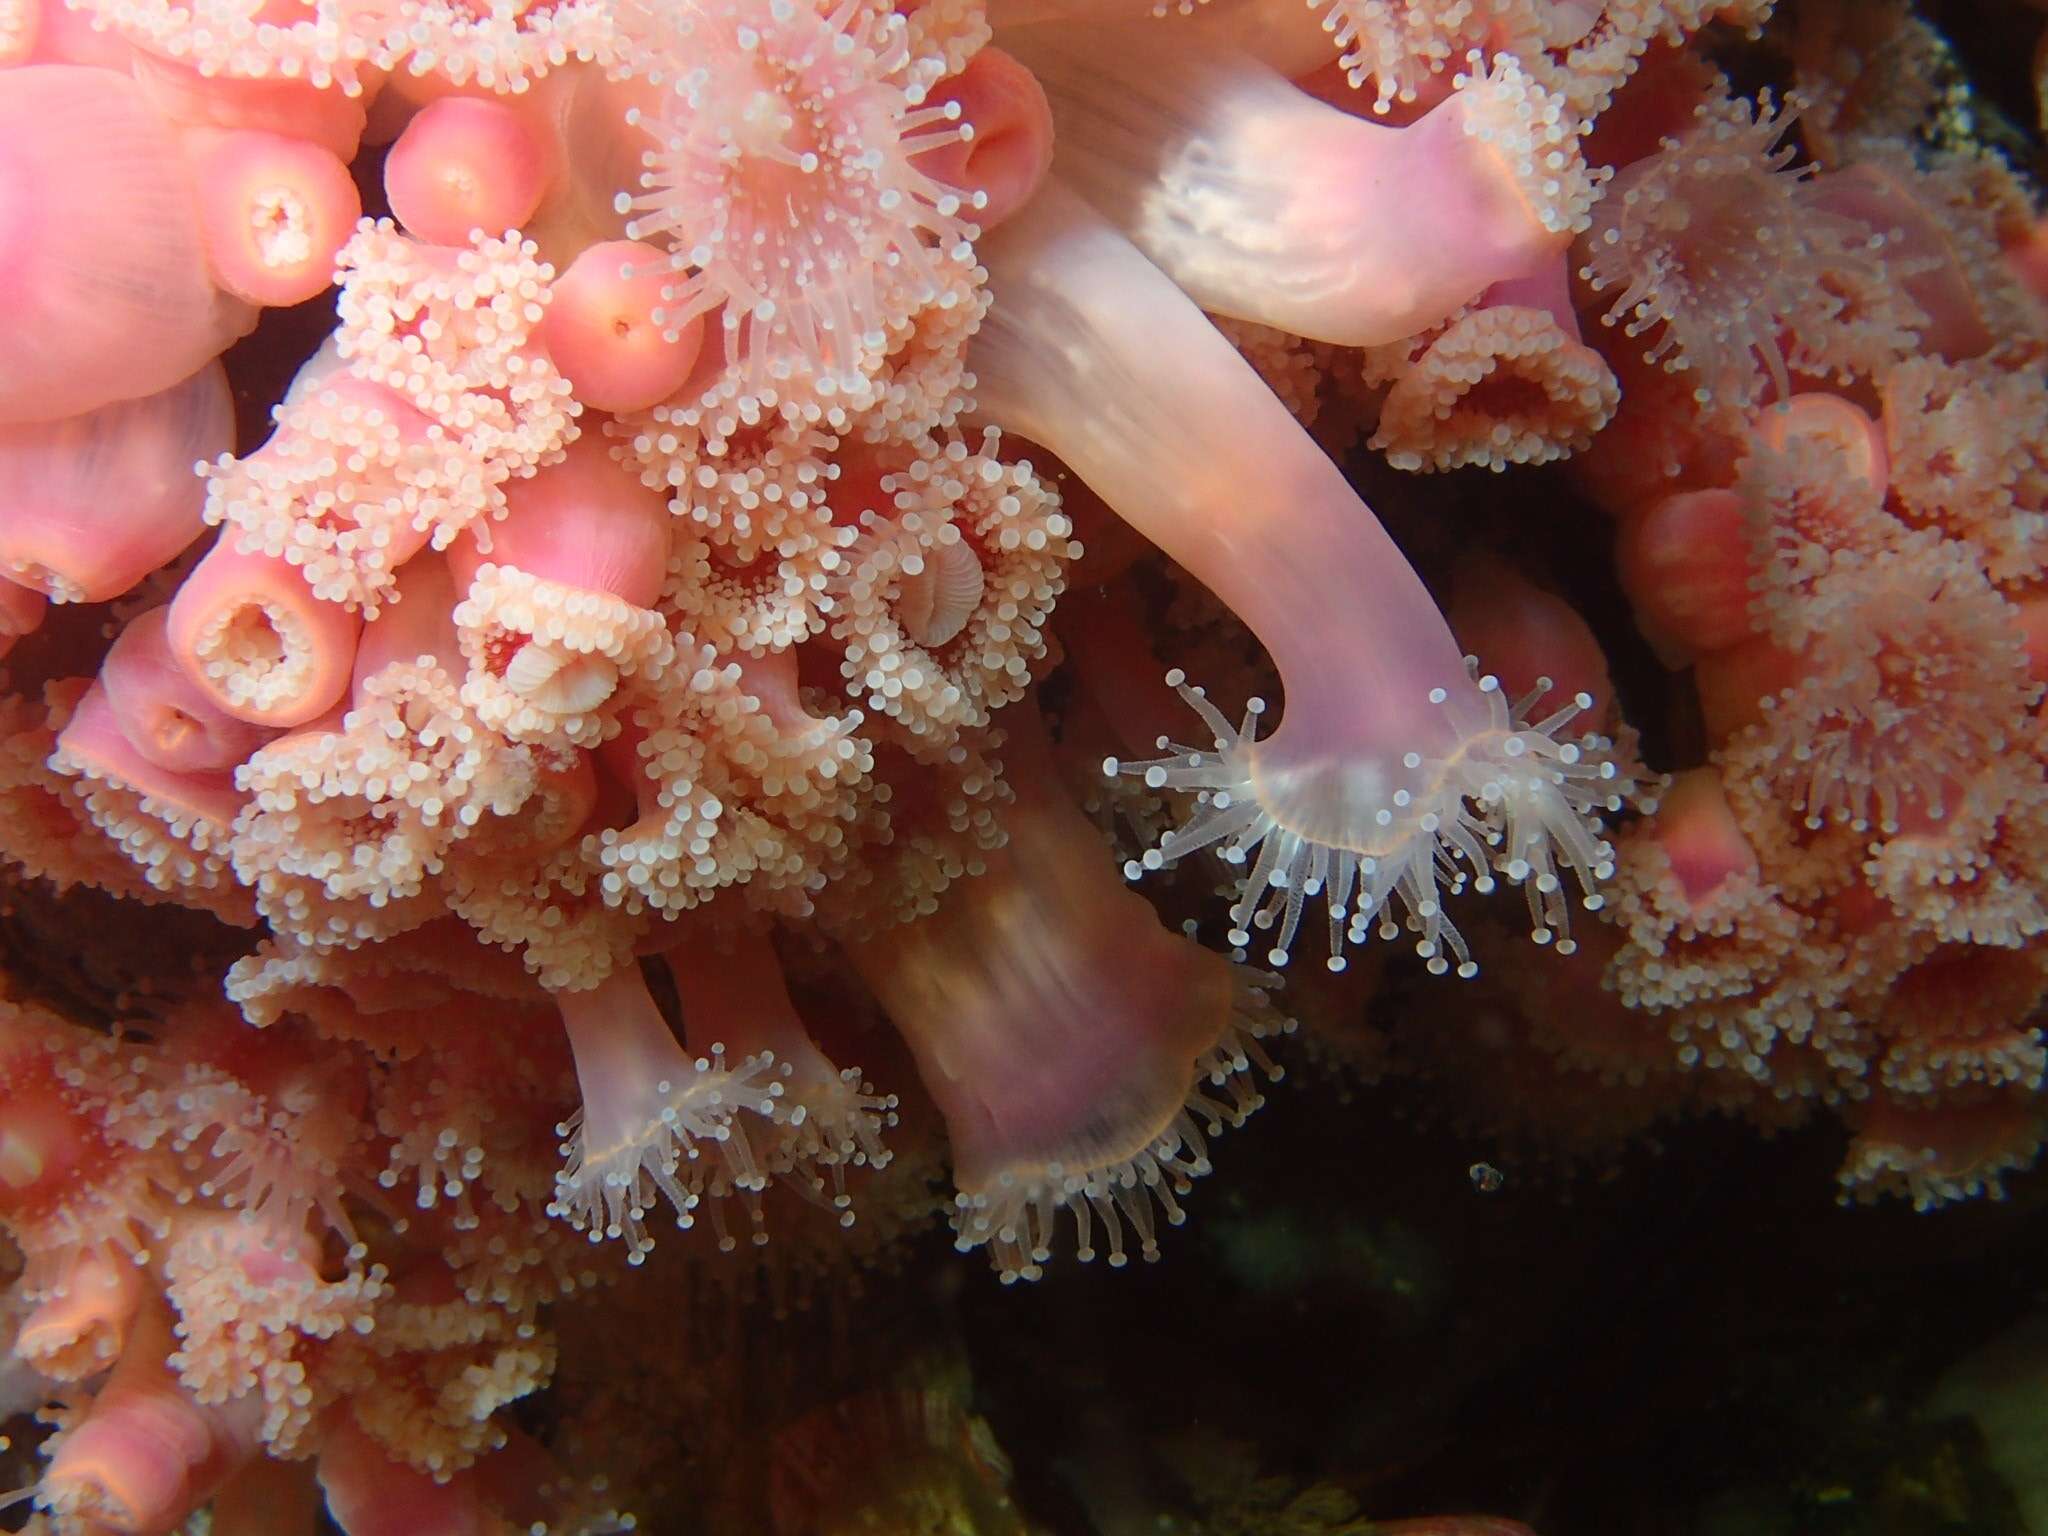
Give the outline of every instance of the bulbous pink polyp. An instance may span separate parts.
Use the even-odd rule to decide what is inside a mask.
[[[120,401],[61,421],[0,426],[0,574],[57,601],[98,602],[117,596],[188,547],[202,532],[203,485],[193,472],[195,462],[220,454],[233,446],[233,412],[225,373],[217,361],[147,398]]]
[[[58,419],[159,391],[194,373],[253,324],[254,309],[219,292],[208,269],[191,181],[174,127],[156,113],[134,81],[110,70],[52,64],[0,72],[0,335],[0,423]]]

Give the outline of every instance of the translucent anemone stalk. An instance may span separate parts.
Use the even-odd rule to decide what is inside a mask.
[[[1017,35],[1014,46],[1045,87],[1056,125],[1054,171],[1118,226],[1206,310],[1356,347],[1394,341],[1441,322],[1497,281],[1529,270],[1545,254],[1558,254],[1585,225],[1598,182],[1579,154],[1577,120],[1506,56],[1456,79],[1455,93],[1409,126],[1393,129],[1326,105],[1251,58],[1143,27],[1117,33],[1051,27]]]
[[[1056,181],[1025,216],[988,240],[984,252],[999,298],[972,354],[983,410],[1053,451],[1111,506],[1232,608],[1264,643],[1284,681],[1286,716],[1272,736],[1258,740],[1259,700],[1235,728],[1192,688],[1182,688],[1214,739],[1152,763],[1114,766],[1199,797],[1190,822],[1142,859],[1152,869],[1213,843],[1227,861],[1250,865],[1232,913],[1232,942],[1248,946],[1251,928],[1276,928],[1268,958],[1280,964],[1311,896],[1327,898],[1332,968],[1341,968],[1344,945],[1393,928],[1387,899],[1398,892],[1431,969],[1474,969],[1442,903],[1447,891],[1493,889],[1496,875],[1527,886],[1538,941],[1567,934],[1560,865],[1575,873],[1590,903],[1611,867],[1598,812],[1618,810],[1628,785],[1600,738],[1562,739],[1564,725],[1593,701],[1584,697],[1542,721],[1528,722],[1468,662],[1419,578],[1337,469],[1184,293]]]
[[[1331,62],[1334,33],[1319,13],[1318,5],[1300,0],[989,0],[988,15],[1007,46],[1019,28],[1085,20],[1094,36],[1105,25],[1148,24],[1140,39],[1147,50],[1165,31],[1157,23],[1172,14],[1171,26],[1180,36],[1200,36],[1211,46],[1230,49],[1256,59],[1292,78]]]
[[[1081,1260],[1104,1252],[1113,1267],[1126,1263],[1128,1241],[1148,1260],[1158,1258],[1156,1226],[1184,1221],[1180,1199],[1211,1167],[1207,1141],[1260,1106],[1253,1068],[1280,1077],[1258,1042],[1293,1028],[1268,998],[1278,978],[1228,961],[1164,926],[1148,903],[1118,880],[1093,825],[1064,795],[1042,726],[1028,701],[1007,711],[1009,762],[1018,787],[1006,846],[988,856],[986,871],[953,887],[934,912],[847,947],[854,964],[909,1045],[921,1079],[945,1118],[957,1186],[954,1219],[958,1249],[986,1248],[1004,1282],[1037,1278],[1052,1252],[1061,1210],[1072,1214]]]
[[[657,1190],[672,1203],[680,1226],[688,1227],[712,1169],[705,1144],[718,1153],[719,1168],[742,1187],[759,1189],[766,1179],[749,1165],[734,1171],[735,1160],[746,1160],[744,1135],[734,1120],[743,1110],[770,1117],[781,1090],[770,1082],[769,1061],[755,1056],[729,1069],[721,1046],[692,1059],[657,1010],[640,969],[628,966],[588,990],[559,992],[556,997],[574,1056],[583,1107],[561,1127],[567,1157],[550,1210],[588,1232],[593,1243],[609,1236],[627,1241],[629,1262],[640,1263],[653,1246],[644,1224]]]

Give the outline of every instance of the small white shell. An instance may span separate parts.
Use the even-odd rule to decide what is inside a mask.
[[[511,658],[502,677],[507,688],[536,707],[557,715],[581,715],[600,707],[612,694],[618,684],[618,667],[602,656],[562,651],[538,641],[528,641]]]
[[[902,578],[895,604],[896,615],[907,637],[928,650],[942,646],[959,634],[983,600],[985,575],[973,549],[959,537],[931,544],[919,570]]]

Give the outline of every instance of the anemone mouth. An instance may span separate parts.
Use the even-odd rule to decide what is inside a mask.
[[[1209,846],[1227,863],[1244,868],[1227,935],[1238,960],[1267,932],[1266,962],[1283,966],[1310,900],[1322,898],[1328,912],[1330,970],[1345,969],[1345,946],[1410,931],[1432,974],[1477,975],[1477,966],[1444,905],[1449,895],[1493,892],[1502,879],[1525,889],[1535,941],[1573,953],[1563,869],[1576,876],[1588,911],[1604,904],[1598,888],[1615,867],[1600,817],[1621,811],[1637,786],[1607,737],[1561,738],[1562,729],[1594,703],[1588,694],[1533,722],[1529,712],[1554,686],[1548,678],[1512,704],[1469,657],[1473,695],[1484,707],[1478,724],[1458,724],[1470,704],[1437,687],[1427,701],[1452,719],[1451,748],[1435,759],[1409,749],[1379,764],[1329,759],[1302,770],[1273,764],[1256,733],[1266,705],[1255,697],[1235,727],[1176,669],[1167,678],[1214,734],[1212,749],[1162,742],[1172,756],[1135,764],[1105,759],[1106,774],[1141,778],[1148,788],[1194,792],[1192,815],[1123,869],[1132,880]]]
[[[986,1246],[1003,1284],[1038,1279],[1051,1258],[1060,1210],[1074,1215],[1077,1259],[1089,1263],[1101,1253],[1113,1269],[1127,1265],[1126,1226],[1135,1235],[1139,1257],[1150,1263],[1159,1257],[1157,1225],[1180,1226],[1187,1217],[1180,1200],[1191,1191],[1194,1180],[1212,1171],[1207,1142],[1228,1127],[1240,1126],[1265,1101],[1256,1086],[1255,1071],[1276,1082],[1284,1075],[1260,1042],[1295,1030],[1294,1022],[1276,1013],[1268,995],[1280,978],[1247,968],[1232,968],[1230,1016],[1215,1043],[1192,1061],[1181,1093],[1138,1094],[1121,1112],[1098,1105],[1061,1145],[1031,1160],[1010,1162],[975,1180],[962,1177],[952,1217],[959,1252]],[[1099,1219],[1104,1240],[1098,1250],[1095,1229]]]
[[[250,599],[223,609],[205,624],[195,639],[194,652],[206,676],[232,706],[239,708],[271,709],[293,699],[308,682],[312,672],[311,639],[296,616],[275,604]]]

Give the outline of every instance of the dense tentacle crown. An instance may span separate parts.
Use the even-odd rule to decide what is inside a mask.
[[[1553,686],[1546,678],[1524,699],[1510,703],[1493,676],[1475,677],[1488,719],[1435,762],[1409,751],[1400,765],[1413,788],[1391,788],[1367,764],[1313,775],[1319,799],[1340,788],[1346,804],[1316,806],[1319,825],[1349,828],[1343,840],[1306,835],[1291,812],[1303,786],[1262,780],[1257,727],[1266,705],[1254,697],[1236,727],[1176,668],[1167,678],[1213,733],[1213,749],[1160,740],[1164,758],[1132,763],[1107,758],[1104,772],[1141,778],[1150,789],[1193,791],[1196,805],[1188,823],[1124,866],[1132,880],[1213,844],[1225,862],[1248,867],[1230,911],[1229,939],[1242,959],[1256,931],[1272,934],[1265,959],[1283,966],[1308,901],[1321,895],[1328,909],[1330,970],[1345,968],[1345,945],[1401,932],[1390,898],[1398,895],[1418,951],[1433,973],[1477,974],[1465,942],[1443,906],[1448,894],[1492,892],[1502,878],[1527,892],[1535,941],[1573,952],[1563,869],[1576,876],[1588,911],[1602,906],[1599,884],[1613,874],[1612,848],[1603,835],[1602,813],[1618,813],[1635,785],[1609,740],[1597,735],[1562,738],[1566,725],[1594,705],[1586,693],[1538,721],[1527,713]],[[1428,695],[1433,706],[1452,703],[1441,687]]]

